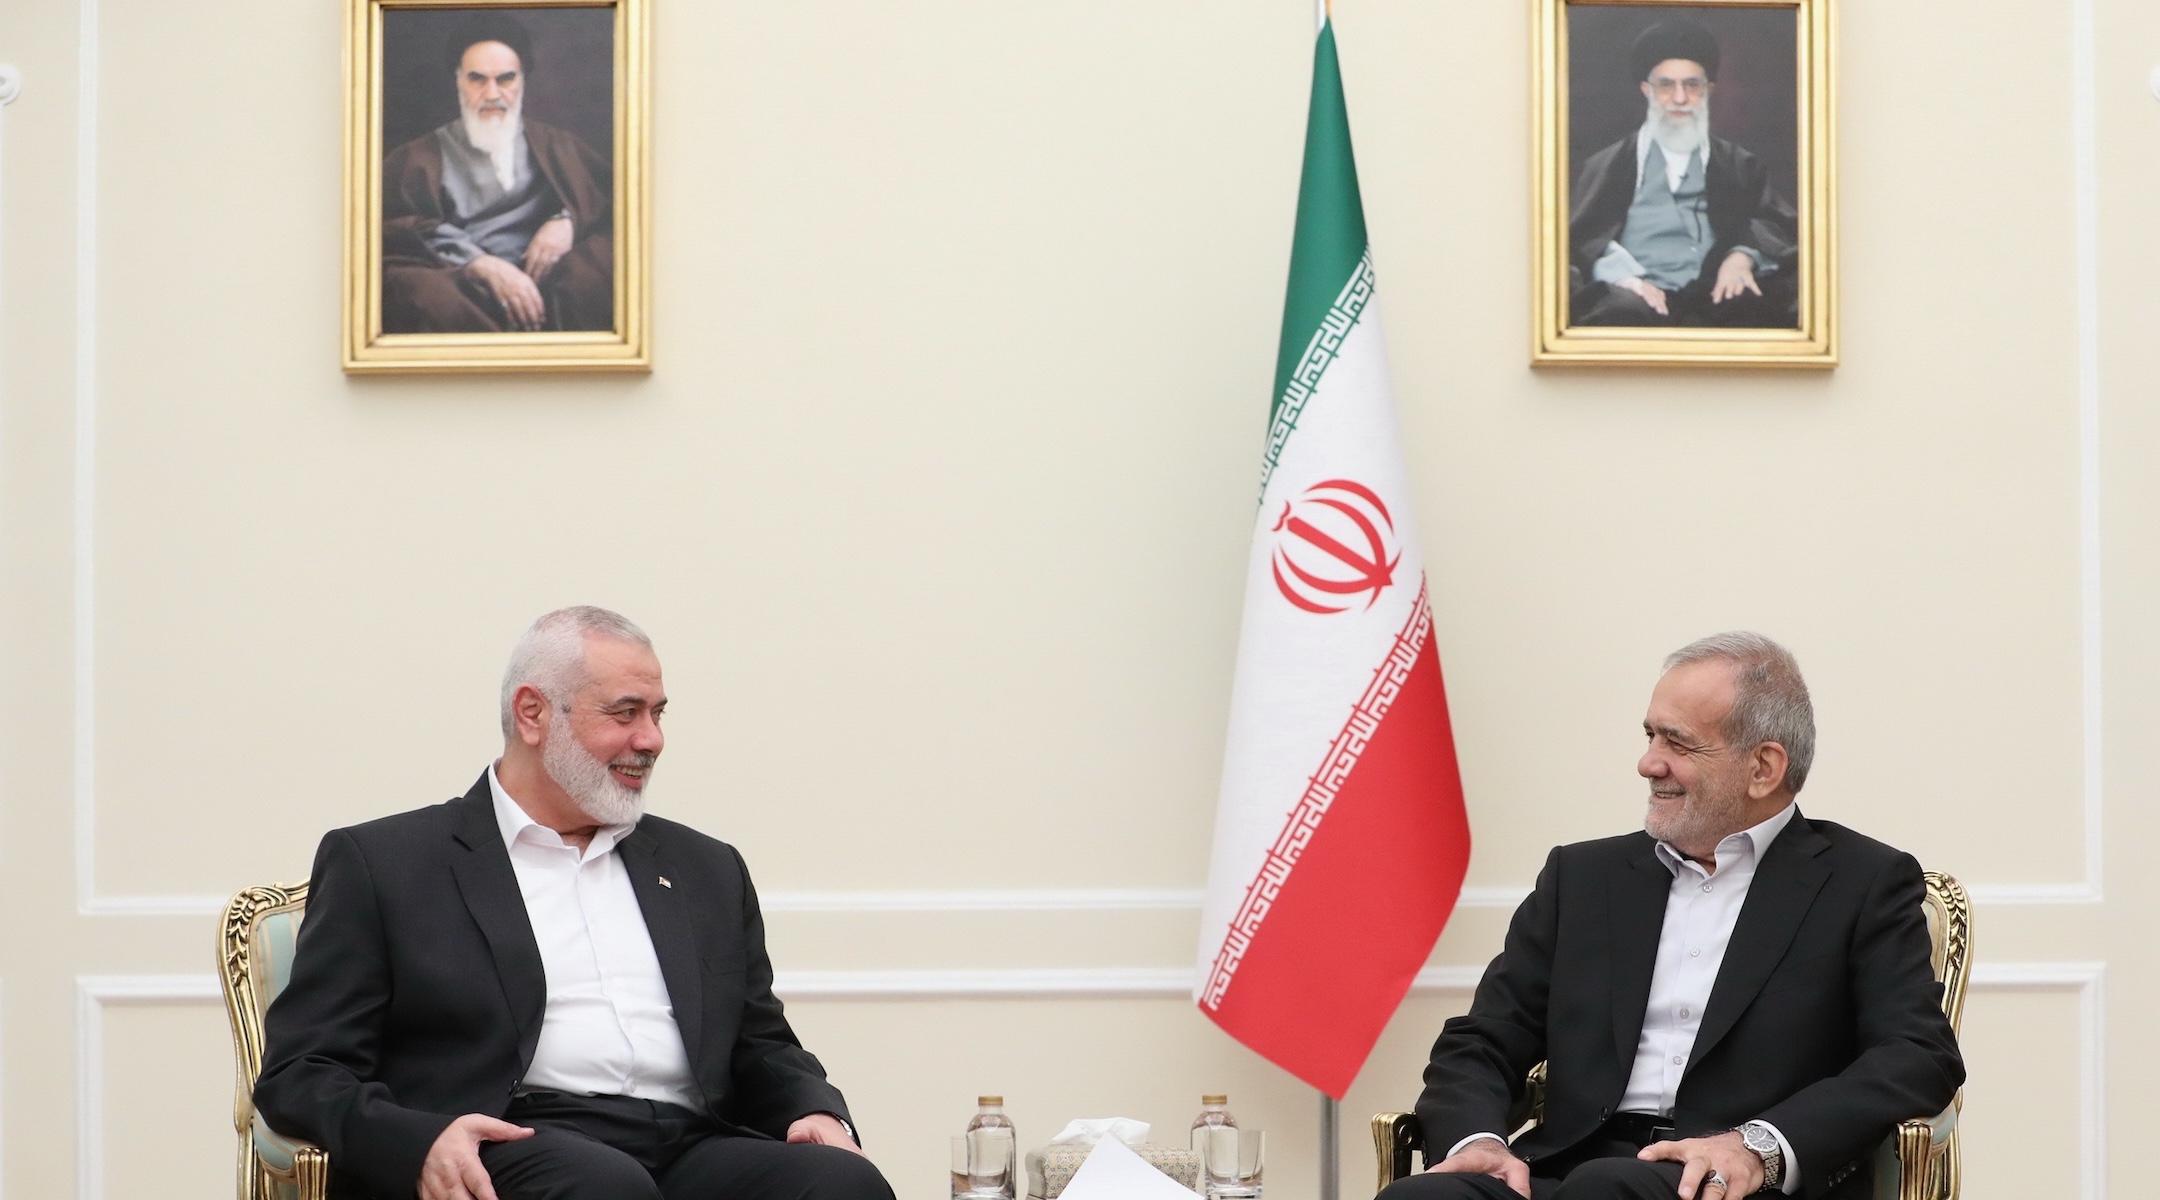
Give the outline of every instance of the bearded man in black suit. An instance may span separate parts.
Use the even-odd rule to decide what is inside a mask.
[[[774,994],[760,911],[742,857],[730,846],[642,810],[650,772],[661,750],[665,690],[649,638],[619,614],[584,606],[543,615],[517,643],[500,695],[506,749],[461,799],[329,833],[318,851],[289,983],[268,1009],[256,1106],[273,1130],[319,1143],[329,1152],[333,1198],[467,1200],[893,1200],[888,1183],[860,1152],[842,1097],[794,1035]]]
[[[1756,1193],[1861,1200],[1873,1185],[1866,1162],[1898,1121],[1939,1113],[1965,1081],[1964,1068],[1931,965],[1921,868],[1911,856],[1831,822],[1806,819],[1794,803],[1813,759],[1814,728],[1808,691],[1791,654],[1761,634],[1729,633],[1700,640],[1670,656],[1643,723],[1648,746],[1637,767],[1651,785],[1644,832],[1554,848],[1465,1015],[1448,1021],[1435,1044],[1416,1111],[1434,1167],[1389,1186],[1382,1200],[1735,1200]],[[1542,1060],[1548,1067],[1543,1122],[1510,1144],[1504,1137],[1530,1067]]]
[[[1578,325],[1797,328],[1797,211],[1772,183],[1766,164],[1751,151],[1710,133],[1710,111],[1721,59],[1717,39],[1701,23],[1677,16],[1644,29],[1630,48],[1632,73],[1647,106],[1641,127],[1585,160],[1570,197],[1571,322]]]

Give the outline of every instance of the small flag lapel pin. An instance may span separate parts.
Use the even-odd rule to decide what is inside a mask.
[[[672,883],[666,876],[658,876],[657,881],[660,886],[672,889]]]

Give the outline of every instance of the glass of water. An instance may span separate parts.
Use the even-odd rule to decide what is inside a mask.
[[[950,1138],[951,1197],[955,1200],[1014,1200],[1016,1176],[1013,1129],[985,1127]]]
[[[1209,1200],[1257,1200],[1262,1194],[1264,1163],[1264,1132],[1227,1127],[1216,1127],[1203,1130],[1202,1146],[1205,1193]]]

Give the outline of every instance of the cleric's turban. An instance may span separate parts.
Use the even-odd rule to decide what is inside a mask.
[[[1688,18],[1669,18],[1651,25],[1638,36],[1633,44],[1630,60],[1634,80],[1644,80],[1658,63],[1671,59],[1682,59],[1699,63],[1708,79],[1715,82],[1718,73],[1719,49],[1714,35],[1700,23]]]

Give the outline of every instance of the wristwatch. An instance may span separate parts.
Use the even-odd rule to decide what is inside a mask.
[[[1782,1147],[1770,1126],[1760,1121],[1751,1121],[1735,1128],[1742,1138],[1744,1145],[1762,1160],[1764,1175],[1763,1189],[1767,1191],[1780,1189],[1784,1167]]]

